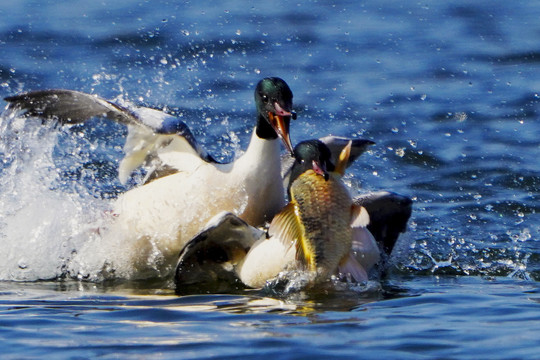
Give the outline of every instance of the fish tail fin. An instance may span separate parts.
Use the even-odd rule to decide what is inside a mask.
[[[351,252],[342,260],[338,267],[338,271],[340,274],[345,276],[350,275],[352,280],[359,283],[368,281],[368,276],[366,270],[362,266],[356,259]]]

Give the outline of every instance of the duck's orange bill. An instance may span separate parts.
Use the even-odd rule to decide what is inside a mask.
[[[293,149],[289,133],[289,125],[291,113],[285,116],[275,114],[271,112],[268,112],[270,123],[271,125],[283,142],[285,146],[293,157]]]

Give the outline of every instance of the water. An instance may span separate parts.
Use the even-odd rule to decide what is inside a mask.
[[[182,117],[214,156],[227,160],[246,147],[253,124],[253,87],[263,76],[281,76],[292,88],[299,120],[292,124],[292,142],[332,134],[373,139],[377,144],[350,169],[347,180],[354,191],[391,190],[414,198],[414,209],[408,233],[400,239],[386,278],[363,289],[343,289],[327,293],[302,293],[286,296],[248,290],[234,294],[176,296],[170,284],[161,282],[85,282],[67,277],[72,254],[87,243],[93,227],[116,194],[127,189],[116,180],[116,168],[121,157],[125,128],[98,119],[81,126],[58,128],[31,120],[2,117],[0,124],[0,257],[0,336],[4,358],[40,358],[47,354],[56,358],[226,358],[243,357],[306,358],[538,358],[540,251],[538,114],[540,87],[538,44],[540,5],[530,2],[474,1],[405,3],[396,1],[271,3],[203,2],[179,4],[151,2],[88,2],[8,1],[0,4],[0,97],[34,89],[69,88],[168,110]]]

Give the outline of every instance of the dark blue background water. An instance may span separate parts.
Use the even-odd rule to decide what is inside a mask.
[[[264,76],[282,76],[291,86],[299,119],[292,126],[293,141],[331,134],[370,138],[378,144],[353,167],[348,178],[353,191],[388,189],[414,198],[414,210],[408,234],[400,240],[387,278],[381,282],[381,290],[332,294],[308,294],[276,299],[258,291],[232,295],[203,295],[179,297],[153,284],[87,284],[70,280],[46,282],[12,282],[60,277],[63,258],[73,244],[59,241],[58,230],[78,232],[78,223],[67,226],[71,219],[84,217],[86,206],[95,207],[94,200],[124,191],[116,179],[115,167],[120,157],[125,129],[99,121],[74,129],[42,129],[39,123],[25,122],[17,132],[8,119],[2,118],[0,157],[0,257],[0,340],[5,358],[77,357],[132,358],[222,358],[242,356],[284,358],[328,357],[391,358],[539,358],[540,247],[538,112],[540,88],[540,6],[532,2],[472,1],[404,3],[399,1],[339,2],[198,2],[179,4],[162,2],[10,1],[0,4],[0,97],[34,89],[69,88],[160,108],[164,107],[184,118],[201,141],[219,158],[229,159],[246,146],[253,123],[253,86]],[[70,194],[60,200],[54,193]]]

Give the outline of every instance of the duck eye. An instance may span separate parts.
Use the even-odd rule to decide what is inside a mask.
[[[263,102],[266,103],[268,102],[268,96],[263,94],[261,97]]]

